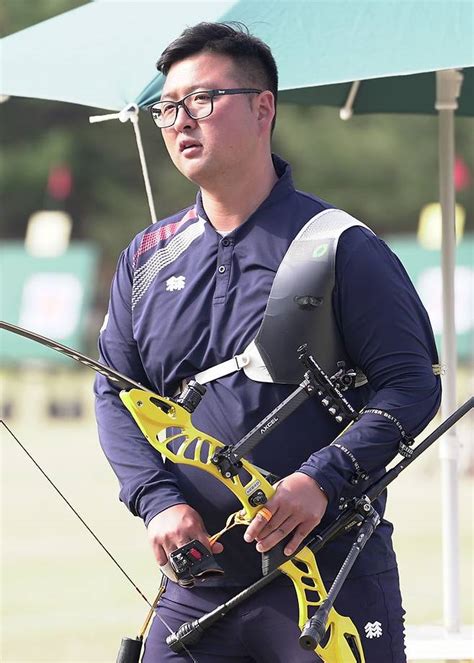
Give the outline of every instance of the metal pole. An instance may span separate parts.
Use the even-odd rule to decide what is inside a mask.
[[[443,377],[442,419],[448,418],[456,408],[456,383],[457,361],[455,315],[455,293],[454,289],[456,240],[455,235],[455,197],[453,176],[454,170],[454,112],[457,108],[457,102],[462,82],[462,74],[457,70],[436,71],[437,91],[436,108],[439,114],[439,187],[442,216],[442,301],[443,311],[442,362],[446,367],[446,373]],[[460,632],[459,589],[459,517],[458,472],[459,443],[455,430],[451,429],[441,440],[440,451],[442,482],[443,572],[443,609],[444,625],[448,632]]]

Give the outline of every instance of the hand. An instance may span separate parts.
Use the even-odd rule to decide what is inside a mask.
[[[201,516],[193,508],[186,504],[178,504],[162,511],[149,522],[147,529],[149,539],[157,562],[161,566],[166,565],[170,553],[194,539],[198,539],[206,548],[216,554],[222,552],[223,548],[222,543],[214,543],[211,548],[209,541],[209,535],[206,531]]]
[[[300,472],[296,472],[276,483],[276,493],[264,506],[273,514],[269,522],[261,515],[257,514],[243,536],[246,542],[257,541],[257,551],[266,552],[286,537],[293,531],[293,536],[284,549],[285,555],[290,556],[303,540],[320,522],[327,508],[328,499],[314,479]]]

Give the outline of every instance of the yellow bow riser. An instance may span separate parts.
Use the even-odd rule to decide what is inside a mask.
[[[211,460],[216,452],[224,447],[223,443],[200,431],[193,426],[190,413],[170,399],[137,389],[120,392],[120,397],[149,443],[161,454],[173,462],[191,465],[207,472],[222,482],[239,500],[243,508],[234,518],[239,524],[248,525],[263,506],[252,506],[248,498],[259,488],[268,500],[274,495],[275,489],[251,463],[242,458],[242,468],[238,475],[228,478],[224,477]],[[297,596],[299,608],[299,624],[300,630],[327,596],[313,552],[306,546],[294,557],[281,565],[278,569],[292,580]],[[333,608],[328,615],[328,638],[314,650],[324,663],[349,663],[357,660],[349,643],[356,645],[361,663],[365,661],[359,635],[352,621],[347,617],[341,616]]]

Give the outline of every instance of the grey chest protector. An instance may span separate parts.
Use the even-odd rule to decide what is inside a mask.
[[[348,357],[337,327],[332,307],[332,296],[335,285],[335,264],[339,238],[348,229],[355,226],[368,227],[342,210],[328,209],[318,214],[309,220],[292,242],[279,267],[275,276],[261,325],[255,338],[240,355],[198,374],[194,377],[201,385],[240,369],[253,381],[292,384],[299,384],[304,376],[305,368],[298,359],[297,349],[304,343],[308,344],[309,349],[325,372],[331,377],[338,369],[338,362],[344,361],[347,367],[355,368]],[[365,375],[357,371],[356,386],[366,383]]]

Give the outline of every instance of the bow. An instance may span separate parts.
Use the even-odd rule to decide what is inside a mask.
[[[229,488],[241,503],[242,510],[232,515],[223,531],[237,524],[248,525],[265,503],[275,493],[275,489],[260,471],[243,458],[239,462],[243,472],[222,472],[213,461],[227,445],[201,432],[193,426],[189,412],[173,400],[144,389],[139,383],[75,350],[33,332],[2,321],[0,327],[56,350],[104,375],[121,389],[120,397],[150,444],[158,451],[173,462],[193,465],[211,474]],[[298,624],[302,630],[313,612],[325,602],[327,595],[314,554],[309,548],[304,547],[278,565],[278,569],[292,580],[297,595],[299,610]],[[364,663],[363,651],[358,632],[350,619],[340,615],[331,607],[328,616],[329,637],[326,643],[317,645],[315,651],[325,663],[346,663],[359,660]],[[314,388],[310,385],[307,390],[310,396]],[[358,653],[357,659],[353,652],[354,645]],[[299,397],[294,408],[303,400]]]
[[[222,533],[235,524],[248,525],[262,507],[275,493],[275,489],[257,468],[245,459],[241,459],[241,472],[233,476],[225,476],[228,472],[221,473],[215,460],[226,447],[223,443],[195,428],[188,411],[172,400],[140,389],[120,392],[121,399],[149,443],[164,456],[173,462],[191,465],[209,473],[224,484],[235,495],[242,505],[242,510],[232,515]],[[297,595],[299,610],[298,624],[301,630],[313,614],[328,597],[319,571],[314,553],[306,545],[277,568],[292,580]],[[347,617],[342,616],[332,607],[328,614],[327,625],[330,634],[326,644],[318,644],[315,651],[325,663],[347,663],[357,661],[350,646],[355,643],[362,663],[364,659],[359,635],[352,621]]]
[[[300,610],[299,625],[302,630],[300,645],[306,649],[314,649],[325,663],[365,662],[358,634],[351,620],[334,612],[333,603],[355,559],[377,525],[379,517],[371,505],[393,480],[461,418],[474,407],[474,398],[471,397],[413,449],[402,442],[399,450],[404,458],[367,489],[364,495],[347,505],[339,517],[319,534],[312,537],[289,559],[277,553],[275,567],[254,584],[214,610],[191,623],[185,624],[174,634],[161,616],[156,613],[171,634],[166,640],[173,650],[184,649],[191,660],[196,661],[186,646],[198,640],[201,632],[269,582],[281,572],[289,576],[295,585]],[[34,333],[1,321],[0,327],[50,347],[99,372],[122,388],[121,398],[148,440],[160,453],[174,461],[197,466],[221,480],[241,502],[243,510],[231,518],[235,524],[248,524],[268,498],[272,496],[275,490],[263,473],[245,460],[240,460],[219,441],[202,433],[193,426],[189,412],[174,401],[143,389],[140,384],[86,356],[67,347]],[[356,539],[334,583],[327,594],[321,579],[314,555],[329,541],[357,524],[361,524]],[[328,380],[311,357],[309,364],[318,369],[321,375],[318,385],[302,383],[294,393],[294,404],[285,401],[279,406],[289,414],[302,400],[301,394],[304,388],[309,396],[315,388],[330,410],[335,408],[333,416],[351,418],[350,406],[340,392],[338,380]],[[139,638],[128,643],[137,643],[136,658],[117,658],[120,662],[138,660],[142,637],[160,596],[160,592],[152,605],[19,441],[2,421],[23,449],[148,604],[151,608]],[[252,430],[236,447],[249,448],[249,442],[257,438]],[[235,468],[240,467],[252,478],[243,482]],[[329,626],[329,640],[324,646],[319,645]],[[310,618],[309,607],[318,608]],[[318,600],[311,600],[310,594],[317,593]],[[275,414],[271,412],[263,423]]]

